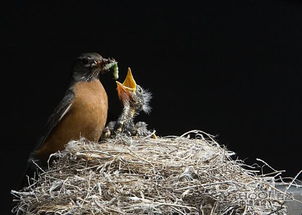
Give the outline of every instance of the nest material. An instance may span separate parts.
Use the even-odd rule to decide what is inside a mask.
[[[12,211],[17,214],[71,214],[75,215],[92,214],[240,214],[286,214],[286,209],[283,201],[288,198],[287,194],[275,188],[275,176],[268,177],[259,175],[256,170],[240,161],[232,159],[233,153],[220,146],[211,136],[199,131],[191,131],[180,137],[150,138],[135,138],[120,136],[111,139],[107,139],[100,143],[91,143],[86,140],[72,141],[68,144],[65,150],[52,155],[53,161],[48,170],[42,172],[32,185],[19,191],[11,191],[18,203]],[[194,138],[188,138],[187,135],[194,135]]]

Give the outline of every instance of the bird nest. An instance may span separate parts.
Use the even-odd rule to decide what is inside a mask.
[[[214,140],[212,136],[200,131],[191,131],[179,137],[172,136],[159,138],[141,137],[140,138],[121,136],[107,139],[99,143],[90,142],[84,139],[69,142],[64,151],[58,152],[52,155],[53,160],[46,171],[42,171],[30,186],[26,187],[19,191],[12,191],[16,204],[12,211],[16,214],[71,214],[75,215],[90,214],[286,214],[286,208],[283,203],[290,196],[275,187],[275,176],[260,175],[256,166],[249,166],[238,160],[232,159],[234,153],[222,147]],[[278,172],[272,173],[278,175]]]

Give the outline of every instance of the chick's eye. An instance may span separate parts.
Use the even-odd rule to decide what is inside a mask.
[[[138,87],[137,86],[137,90],[140,94],[142,92],[142,88]]]

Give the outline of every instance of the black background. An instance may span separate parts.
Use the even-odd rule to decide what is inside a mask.
[[[301,52],[302,46],[302,3],[298,1],[283,1],[251,0],[194,2],[188,1],[172,2],[86,1],[81,3],[60,1],[48,3],[18,0],[1,7],[1,93],[2,121],[1,144],[1,171],[2,175],[1,204],[1,214],[8,213],[10,197],[9,190],[15,187],[24,168],[27,157],[42,133],[46,120],[62,97],[68,84],[72,62],[81,52],[96,51],[107,57],[115,57],[119,62],[121,79],[125,76],[127,67],[130,66],[138,83],[152,92],[154,96],[152,103],[153,110],[150,115],[141,117],[161,136],[170,135],[179,135],[191,129],[199,129],[215,135],[219,143],[225,145],[249,164],[255,163],[255,158],[261,158],[278,170],[286,170],[285,176],[295,176],[301,168],[301,120],[302,102],[301,98],[302,64]],[[110,74],[101,77],[110,99],[109,121],[115,119],[120,107],[116,95],[114,83]]]

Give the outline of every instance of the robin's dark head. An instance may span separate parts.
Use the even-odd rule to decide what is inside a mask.
[[[114,73],[113,74],[115,79],[119,78],[118,77],[118,71],[117,62],[113,59],[108,58],[110,59],[103,58],[100,54],[96,53],[84,53],[79,56],[76,60],[75,65],[74,63],[73,78],[76,81],[90,81],[90,80],[98,78],[99,74],[102,74],[108,71],[112,68]]]
[[[119,98],[120,99],[124,106],[128,105],[133,108],[138,112],[142,110],[147,113],[149,113],[151,109],[149,105],[151,98],[152,97],[150,92],[142,88],[140,85],[136,84],[135,80],[134,79],[130,68],[128,68],[128,72],[126,77],[123,83],[116,81],[117,85],[117,90]]]

